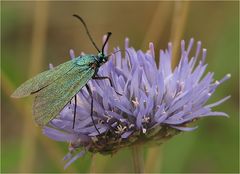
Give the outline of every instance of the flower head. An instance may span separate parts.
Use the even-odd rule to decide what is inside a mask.
[[[192,38],[187,48],[185,48],[185,42],[181,41],[181,56],[179,64],[172,70],[172,44],[168,43],[168,49],[160,51],[159,65],[156,64],[155,59],[154,47],[153,43],[149,43],[149,50],[145,53],[140,50],[135,52],[134,48],[129,47],[129,40],[125,39],[125,56],[121,52],[117,52],[109,58],[109,61],[100,68],[98,74],[101,76],[109,76],[113,83],[112,88],[108,80],[91,80],[88,82],[93,94],[93,114],[94,124],[90,116],[91,110],[91,97],[84,87],[77,95],[77,103],[71,102],[62,110],[58,117],[52,120],[48,125],[44,127],[44,134],[57,141],[63,141],[70,142],[69,152],[64,159],[69,160],[66,167],[84,154],[86,150],[94,153],[111,154],[122,148],[138,143],[154,142],[161,143],[182,131],[191,131],[197,127],[189,127],[188,124],[200,118],[208,116],[227,116],[227,113],[212,111],[212,107],[217,106],[229,98],[229,96],[212,104],[205,104],[218,86],[231,76],[227,75],[218,81],[213,81],[213,73],[209,72],[204,75],[207,65],[204,63],[206,55],[206,49],[202,49],[202,56],[198,62],[198,58],[201,51],[201,42],[198,42],[195,54],[190,60],[190,53],[194,42]],[[74,129],[72,128],[73,118],[73,112],[76,104],[76,120]],[[71,58],[75,57],[74,52],[70,51]],[[118,95],[116,91],[122,94]],[[82,147],[83,151],[79,151]],[[118,48],[113,51],[118,51]]]

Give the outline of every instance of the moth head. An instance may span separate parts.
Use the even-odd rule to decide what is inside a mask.
[[[108,61],[108,57],[110,57],[106,55],[102,52],[99,52],[98,55],[98,59],[100,64],[103,64]]]

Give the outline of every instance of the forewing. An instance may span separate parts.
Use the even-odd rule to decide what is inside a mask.
[[[84,66],[77,66],[72,69],[54,82],[37,93],[34,103],[33,108],[33,112],[35,119],[36,123],[40,125],[44,125],[46,124],[55,117],[59,114],[59,113],[69,101],[73,98],[75,94],[79,92],[81,88],[85,86],[88,81],[94,74],[95,70],[90,67],[91,66],[86,65]]]
[[[18,87],[11,96],[11,97],[18,98],[25,97],[31,94],[35,93],[44,88],[55,81],[57,79],[62,76],[69,71],[75,66],[77,66],[74,64],[74,60],[69,60],[71,61],[68,61],[55,67],[54,68],[43,72],[28,80]]]

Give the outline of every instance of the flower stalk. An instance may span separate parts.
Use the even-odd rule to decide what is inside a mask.
[[[92,154],[91,163],[90,169],[90,173],[96,173],[96,162],[95,164],[96,160],[96,154]]]
[[[132,150],[132,156],[134,171],[134,173],[144,173],[144,157],[142,145],[136,144],[138,145],[133,145]]]

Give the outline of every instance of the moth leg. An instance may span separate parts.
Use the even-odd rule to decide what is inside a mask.
[[[100,135],[100,133],[97,127],[96,126],[95,122],[94,124],[93,113],[93,98],[91,90],[88,84],[86,84],[86,87],[89,94],[91,98],[91,114],[90,114],[93,124],[99,135]]]
[[[70,106],[72,102],[71,103],[71,99],[69,102]],[[69,105],[69,110],[71,108]]]
[[[97,80],[105,80],[105,79],[109,80],[111,87],[113,87],[113,84],[111,79],[107,76],[97,76],[99,75],[92,77],[92,79]],[[122,94],[118,92],[115,90],[115,91],[118,95],[122,96]]]
[[[74,113],[73,122],[72,129],[74,129],[76,117],[76,113],[77,101],[77,96],[75,94],[74,99],[75,103],[74,101],[75,105],[74,106]],[[71,101],[70,102],[71,104]]]

